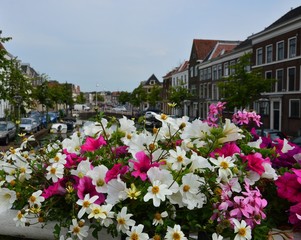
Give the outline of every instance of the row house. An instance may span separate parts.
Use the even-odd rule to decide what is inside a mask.
[[[262,69],[263,73],[266,78],[272,78],[278,80],[272,87],[271,92],[263,93],[263,97],[269,100],[266,119],[267,121],[266,125],[272,128],[281,130],[290,135],[300,135],[301,125],[301,38],[301,6],[293,9],[266,28],[262,31],[249,37],[252,42],[253,51],[252,68],[258,68]]]
[[[261,69],[264,77],[276,79],[276,83],[271,88],[271,92],[262,93],[262,98],[266,99],[269,104],[263,115],[263,121],[266,128],[278,129],[292,136],[300,135],[301,131],[301,23],[301,6],[290,11],[262,31],[250,36],[243,42],[237,41],[194,39],[193,42],[189,62],[189,85],[190,91],[194,97],[187,102],[187,116],[205,119],[207,114],[209,105],[222,99],[217,86],[218,81],[229,76],[233,70],[230,66],[236,64],[239,58],[250,51],[252,56],[250,69]],[[259,102],[255,102],[250,108],[259,111]]]
[[[194,39],[193,42],[189,62],[189,86],[191,94],[193,95],[190,101],[186,101],[185,108],[188,116],[194,118],[199,118],[203,119],[206,118],[207,110],[210,103],[217,101],[219,98],[217,85],[216,82],[224,76],[229,74],[229,67],[231,64],[235,64],[236,59],[232,56],[228,58],[228,54],[240,44],[240,41],[220,40]],[[234,56],[238,58],[240,51]]]
[[[155,75],[156,74],[152,74],[146,81],[142,81],[141,84],[142,88],[144,89],[147,94],[151,92],[154,87],[158,87],[162,89],[162,84]],[[143,111],[144,110],[146,110],[152,108],[158,109],[162,109],[162,101],[160,100],[159,102],[158,100],[155,106],[151,106],[149,102],[148,101],[141,103]],[[159,98],[162,98],[162,92],[160,97],[159,95]],[[140,108],[141,110],[141,107]]]

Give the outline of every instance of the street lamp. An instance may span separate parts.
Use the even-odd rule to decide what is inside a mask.
[[[261,130],[261,135],[263,138],[264,134],[264,124],[263,117],[266,112],[268,108],[269,103],[269,99],[265,98],[260,98],[258,101],[259,105],[260,111],[259,110],[261,117],[262,121]]]
[[[98,107],[97,102],[97,89],[99,86],[99,84],[96,84],[96,99],[95,106],[95,110],[96,112]]]

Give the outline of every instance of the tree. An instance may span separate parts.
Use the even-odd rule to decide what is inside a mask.
[[[235,71],[228,78],[224,78],[218,85],[221,94],[226,102],[229,109],[240,108],[245,108],[252,105],[252,103],[260,98],[262,92],[266,92],[270,91],[272,85],[275,81],[275,79],[264,79],[261,69],[257,69],[249,71],[247,70],[251,65],[251,53],[248,53],[239,58],[238,63],[230,67]]]
[[[168,95],[168,100],[171,104],[172,103],[176,104],[176,107],[180,109],[183,112],[184,99],[185,100],[191,99],[192,95],[187,88],[184,87],[184,84],[182,84],[170,88]]]
[[[86,103],[86,99],[84,94],[85,93],[81,92],[80,93],[76,98],[76,103],[82,104]]]
[[[157,85],[156,85],[152,87],[150,91],[147,95],[147,100],[151,107],[157,108],[156,107],[157,102],[162,100],[162,88]]]
[[[129,102],[130,102],[131,98],[131,93],[125,91],[121,91],[123,92],[120,92],[118,99],[118,102],[122,104],[123,105],[124,105]]]
[[[139,87],[135,88],[132,93],[131,96],[130,102],[133,106],[138,107],[140,106],[140,104],[146,101],[147,97],[146,91],[144,90],[141,84],[140,83]]]

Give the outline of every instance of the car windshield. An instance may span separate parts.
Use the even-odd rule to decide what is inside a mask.
[[[21,124],[31,124],[31,120],[29,119],[21,119]]]
[[[8,125],[5,124],[0,124],[0,131],[5,131],[6,130],[6,126]]]
[[[279,132],[274,132],[269,134],[271,139],[271,140],[275,140],[281,138],[279,139],[284,139],[285,137],[283,133]]]

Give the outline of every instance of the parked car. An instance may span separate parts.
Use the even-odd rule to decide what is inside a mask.
[[[155,118],[155,114],[157,113],[150,111],[146,111],[144,117],[145,115],[145,128],[148,130],[154,128],[154,127],[157,128],[162,126],[162,122],[159,120]]]
[[[46,121],[48,123],[54,123],[58,122],[58,114],[54,112],[47,112],[49,113],[45,113],[42,117],[42,124],[45,125],[46,125]]]
[[[274,142],[278,139],[284,140],[282,139],[288,139],[288,138],[284,133],[279,130],[273,129],[263,129],[263,136],[268,138],[272,140]],[[257,129],[256,131],[257,135],[261,136],[262,131],[261,129]]]
[[[34,133],[38,131],[38,125],[37,121],[33,118],[21,118],[20,124],[19,127],[20,131],[26,133]]]
[[[13,122],[7,121],[1,121],[0,124],[0,141],[6,145],[8,145],[10,140],[14,139],[16,135],[17,129],[16,131],[16,126]]]
[[[113,111],[120,112],[124,112],[128,110],[123,106],[119,106],[112,108]]]
[[[38,124],[38,131],[42,129],[44,126],[42,120],[42,114],[38,112],[33,112],[35,113],[31,113],[28,117],[30,118],[34,118]]]
[[[301,136],[294,138],[291,142],[301,147]]]

